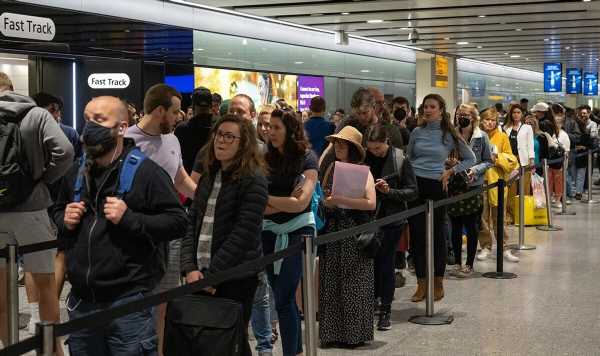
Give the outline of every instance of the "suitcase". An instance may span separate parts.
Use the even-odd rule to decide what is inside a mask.
[[[547,225],[548,221],[546,208],[535,208],[535,205],[533,196],[525,196],[524,206],[525,208],[525,226]],[[514,215],[515,225],[520,225],[519,216],[519,197],[518,195],[513,198]]]

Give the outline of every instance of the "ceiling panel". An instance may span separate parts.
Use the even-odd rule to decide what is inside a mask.
[[[579,0],[506,0],[500,3],[487,0],[382,0],[312,1],[290,0],[285,1],[245,0],[238,1],[218,0],[187,0],[197,3],[314,27],[327,30],[343,30],[350,34],[398,44],[415,46],[426,50],[527,69],[542,71],[543,61],[560,61],[569,66],[579,66],[589,70],[597,70],[600,56],[600,0],[585,1]],[[420,38],[415,43],[408,40],[408,34],[416,30]]]

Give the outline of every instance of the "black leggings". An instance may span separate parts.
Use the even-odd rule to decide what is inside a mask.
[[[455,260],[455,264],[462,265],[462,237],[463,227],[465,228],[467,235],[467,256],[466,265],[473,267],[478,241],[478,220],[480,217],[480,213],[474,213],[476,214],[455,217],[451,217],[452,235],[452,243]]]
[[[380,233],[382,234],[381,239],[381,247],[378,252],[374,262],[375,280],[375,298],[381,298],[381,304],[385,306],[391,305],[393,301],[395,289],[395,263],[397,246],[402,232],[402,228],[383,228]]]
[[[409,222],[411,238],[411,246],[410,250],[414,262],[417,278],[421,279],[426,278],[426,219],[425,212],[409,218]],[[447,252],[447,245],[444,235],[446,210],[445,206],[434,209],[434,275],[437,277],[443,277],[445,272]],[[446,198],[447,194],[443,190],[441,182],[437,180],[420,177],[417,177],[417,183],[419,191],[419,198],[410,206],[416,206],[424,204],[428,200],[432,200],[436,201]]]

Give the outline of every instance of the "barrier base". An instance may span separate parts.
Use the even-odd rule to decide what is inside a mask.
[[[409,317],[409,322],[416,324],[423,325],[448,325],[452,323],[455,318],[451,315],[435,315],[431,316],[421,315],[416,316]]]
[[[555,225],[549,225],[547,226],[540,226],[536,227],[537,230],[544,231],[562,231],[563,229],[562,227]]]
[[[596,204],[600,203],[599,201],[593,200],[581,200],[581,203],[586,204],[588,204],[593,205],[591,204]]]
[[[563,211],[555,213],[555,215],[570,216],[575,216],[576,214],[576,212],[572,212],[566,211],[568,212],[561,212]]]
[[[520,245],[519,244],[515,244],[513,245],[509,245],[508,248],[514,250],[532,250],[536,249],[536,246],[532,245],[528,245],[524,244]]]
[[[517,278],[517,275],[513,273],[507,272],[486,272],[488,273],[483,273],[482,276],[486,278],[497,279],[512,279]]]

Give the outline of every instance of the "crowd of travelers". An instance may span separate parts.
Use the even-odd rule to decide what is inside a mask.
[[[58,239],[60,248],[24,255],[23,264],[32,320],[59,321],[59,299],[66,279],[71,286],[66,305],[71,320],[203,279],[327,233],[341,231],[421,205],[427,200],[439,200],[512,177],[523,166],[526,194],[531,194],[531,176],[542,171],[542,160],[583,152],[598,145],[598,120],[587,105],[572,109],[559,104],[539,102],[529,108],[526,98],[503,109],[502,104],[480,110],[474,102],[450,108],[439,94],[427,94],[415,110],[404,96],[388,100],[378,88],[360,88],[352,95],[350,112],[328,110],[324,97],[312,97],[308,113],[299,113],[283,100],[259,107],[244,93],[223,101],[220,95],[202,87],[193,91],[190,107],[182,110],[182,94],[162,83],[147,89],[141,113],[133,104],[111,96],[96,97],[84,106],[85,126],[80,134],[61,122],[63,102],[48,92],[28,97],[14,92],[9,76],[0,72],[0,126],[16,123],[22,157],[14,158],[22,167],[16,201],[0,200],[0,226],[10,228],[21,245]],[[382,226],[374,236],[354,236],[318,247],[317,277],[319,336],[321,347],[356,348],[374,340],[374,332],[390,330],[395,288],[404,286],[406,273],[415,273],[418,282],[411,300],[418,303],[426,299],[425,213]],[[259,356],[272,355],[274,343],[280,342],[284,356],[302,355],[302,258],[300,253],[275,262],[259,273],[250,270],[234,279],[204,289],[199,295],[208,299],[236,301],[244,331],[238,346],[244,355],[252,355],[247,329],[251,323]],[[493,189],[434,211],[434,301],[444,298],[444,278],[464,279],[474,276],[476,262],[490,257],[494,238],[506,245],[510,236],[497,237],[498,193]],[[172,344],[164,335],[173,335],[167,304],[114,320],[101,331],[79,330],[66,340],[71,355],[167,355]],[[562,164],[551,165],[549,177],[554,209],[580,198],[593,182],[586,181],[587,158],[569,159],[567,191],[563,192]],[[518,194],[515,183],[506,190],[505,224],[513,224],[516,213],[510,202]],[[342,175],[354,172],[359,191],[343,190]],[[6,284],[0,280],[0,320],[6,320]],[[504,259],[519,263],[519,257],[505,248]],[[0,336],[6,345],[7,325],[0,322]],[[217,342],[210,347],[227,347]]]

